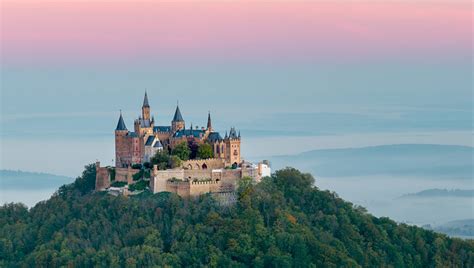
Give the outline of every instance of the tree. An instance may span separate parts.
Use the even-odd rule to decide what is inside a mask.
[[[213,158],[214,156],[213,150],[211,145],[207,143],[205,143],[200,145],[199,145],[197,153],[197,158],[202,159],[206,159]]]
[[[151,164],[153,165],[157,165],[159,170],[164,170],[168,167],[169,167],[170,156],[164,151],[157,151],[155,155],[151,158]]]
[[[309,175],[290,168],[279,171],[257,183],[247,176],[239,181],[236,205],[221,206],[212,195],[203,195],[198,198],[183,198],[168,192],[153,194],[146,190],[148,182],[141,180],[129,186],[129,190],[145,190],[140,194],[127,197],[110,195],[102,192],[81,193],[93,173],[92,166],[88,166],[82,176],[74,183],[63,187],[63,194],[57,194],[29,209],[21,204],[5,204],[0,207],[0,267],[239,267],[474,267],[474,240],[455,239],[416,227],[397,223],[387,218],[377,218],[359,209],[328,191],[321,191],[313,186],[313,178]]]
[[[182,165],[182,161],[178,156],[174,155],[173,155],[170,157],[169,164],[171,168],[176,168],[181,166]]]
[[[180,159],[184,161],[189,160],[189,159],[191,152],[188,146],[187,142],[182,142],[174,147],[171,154],[176,156],[180,158]]]

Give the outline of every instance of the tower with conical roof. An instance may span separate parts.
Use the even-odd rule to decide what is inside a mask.
[[[129,132],[127,128],[123,119],[122,113],[120,111],[120,114],[118,122],[115,131],[115,159],[116,167],[121,167],[125,166],[128,161],[129,163],[129,153],[130,155],[128,140],[127,141],[127,136]]]
[[[172,132],[174,133],[180,130],[184,130],[185,128],[185,122],[182,116],[179,107],[179,103],[176,108],[175,113],[173,119],[171,123]]]

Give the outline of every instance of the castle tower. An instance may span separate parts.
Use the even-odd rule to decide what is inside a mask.
[[[142,111],[142,119],[145,120],[150,120],[150,108],[147,95],[147,93],[145,90],[144,102],[143,100]]]
[[[127,141],[127,137],[128,131],[122,116],[122,114],[120,111],[120,115],[115,132],[115,159],[116,167],[122,167],[126,165],[129,160],[129,145]]]
[[[230,165],[237,165],[241,163],[240,150],[241,140],[240,133],[240,131],[238,135],[234,127],[233,126],[230,130],[229,134],[227,137],[227,132],[224,140],[226,149],[225,152],[225,156],[226,162]]]
[[[209,111],[208,115],[207,126],[207,130],[211,132],[212,132],[212,125],[210,111]]]
[[[172,131],[174,133],[180,130],[186,129],[185,128],[185,122],[181,114],[179,107],[179,105],[177,105],[175,113],[173,119],[171,123]]]

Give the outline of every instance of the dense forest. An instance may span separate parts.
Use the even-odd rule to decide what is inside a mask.
[[[142,267],[146,266],[195,267],[207,266],[214,267],[454,267],[474,267],[474,242],[455,239],[416,227],[396,223],[388,218],[375,218],[365,210],[341,199],[334,193],[318,190],[312,176],[291,168],[283,169],[256,185],[246,179],[241,181],[237,195],[238,202],[232,206],[220,206],[209,194],[196,199],[185,200],[171,193],[151,194],[147,192],[135,197],[115,197],[102,192],[94,193],[95,168],[89,164],[81,177],[71,184],[62,186],[51,199],[40,203],[30,209],[21,204],[8,204],[0,207],[0,267]]]

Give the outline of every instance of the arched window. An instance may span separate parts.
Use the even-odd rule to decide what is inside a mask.
[[[205,162],[202,166],[202,169],[207,169],[207,166]]]

